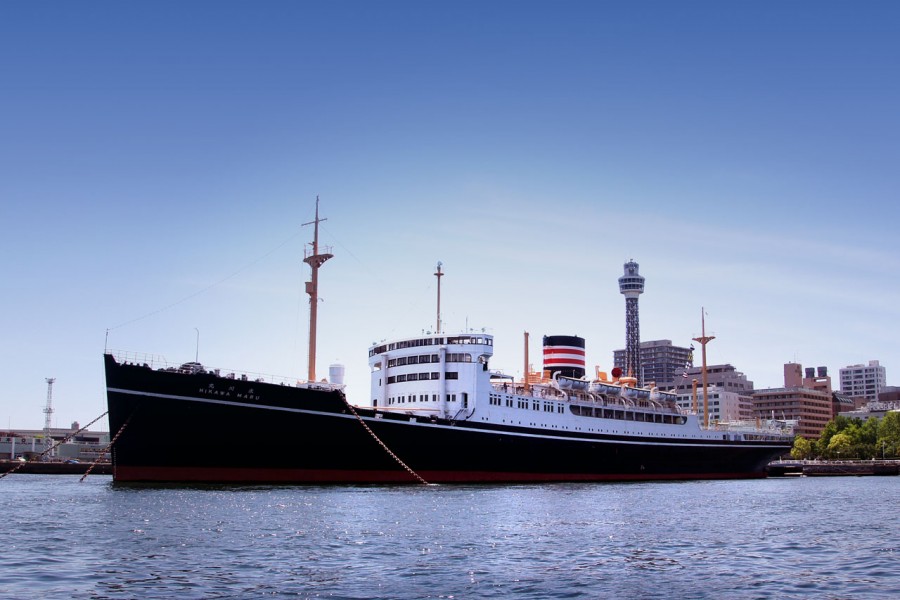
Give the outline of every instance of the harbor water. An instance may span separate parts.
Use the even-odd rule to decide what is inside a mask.
[[[0,480],[0,549],[0,597],[5,598],[540,598],[885,598],[900,596],[900,532],[897,525],[898,477],[775,478],[758,480],[612,484],[567,484],[483,486],[203,486],[125,486],[112,484],[111,477],[15,474]]]

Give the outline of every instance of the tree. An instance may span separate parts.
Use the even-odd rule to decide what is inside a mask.
[[[870,416],[862,425],[859,430],[860,434],[860,438],[859,442],[863,444],[876,444],[878,436],[879,421],[876,417]]]
[[[830,458],[847,458],[852,445],[852,440],[851,436],[845,433],[837,433],[831,437],[827,449],[827,453]]]
[[[798,435],[795,439],[793,447],[790,454],[792,458],[799,460],[809,459],[813,452],[813,445],[810,441],[803,437]]]
[[[865,423],[858,418],[851,418],[839,415],[827,423],[818,440],[815,448],[818,455],[828,457],[836,457],[836,451],[831,443],[835,435],[844,435],[849,442],[845,440],[840,442],[840,455],[845,458],[853,457],[864,458],[873,456],[877,436],[872,435],[877,429],[877,420],[870,419]]]
[[[877,417],[870,417],[864,422],[858,419],[853,419],[853,424],[844,432],[850,435],[852,440],[851,455],[861,459],[870,459],[880,455],[880,445],[876,453],[878,422]]]
[[[890,411],[883,417],[878,425],[876,447],[876,452],[881,452],[883,448],[885,457],[896,457],[900,452],[900,412],[894,411]]]
[[[828,456],[828,447],[833,436],[839,432],[837,419],[831,419],[823,429],[816,443],[815,452],[819,457]]]

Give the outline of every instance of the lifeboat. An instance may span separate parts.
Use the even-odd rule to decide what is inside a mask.
[[[621,386],[607,382],[595,381],[589,385],[589,392],[599,394],[601,394],[612,397],[616,397],[620,395],[622,389]]]
[[[554,380],[558,388],[562,390],[588,391],[591,383],[584,379],[579,379],[560,375],[555,371],[553,380]]]

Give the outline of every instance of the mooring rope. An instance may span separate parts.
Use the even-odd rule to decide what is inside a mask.
[[[108,411],[104,411],[102,414],[83,427],[69,434],[61,440],[55,443],[41,453],[37,458],[40,459],[44,457],[47,453],[51,452],[60,445],[67,442],[75,436],[86,430],[92,425],[108,414]],[[1,479],[25,466],[28,462],[20,462],[20,463],[5,473],[0,474],[0,479]]]
[[[400,459],[371,429],[359,415],[343,394],[342,395],[343,401],[350,411],[364,428],[383,449],[405,470],[423,485],[429,485],[429,483]]]
[[[106,447],[99,453],[97,459],[89,467],[80,479],[79,482],[83,482],[86,478],[99,463],[101,458],[106,455],[106,453],[110,451],[113,445],[123,432],[129,423],[136,410],[136,407],[122,425]]]

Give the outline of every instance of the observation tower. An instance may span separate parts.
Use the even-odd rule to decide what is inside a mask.
[[[641,368],[638,299],[644,290],[644,277],[639,275],[639,265],[631,258],[624,266],[624,275],[618,279],[620,291],[626,298],[626,336],[625,359],[625,374],[637,378],[638,386],[643,385]]]

